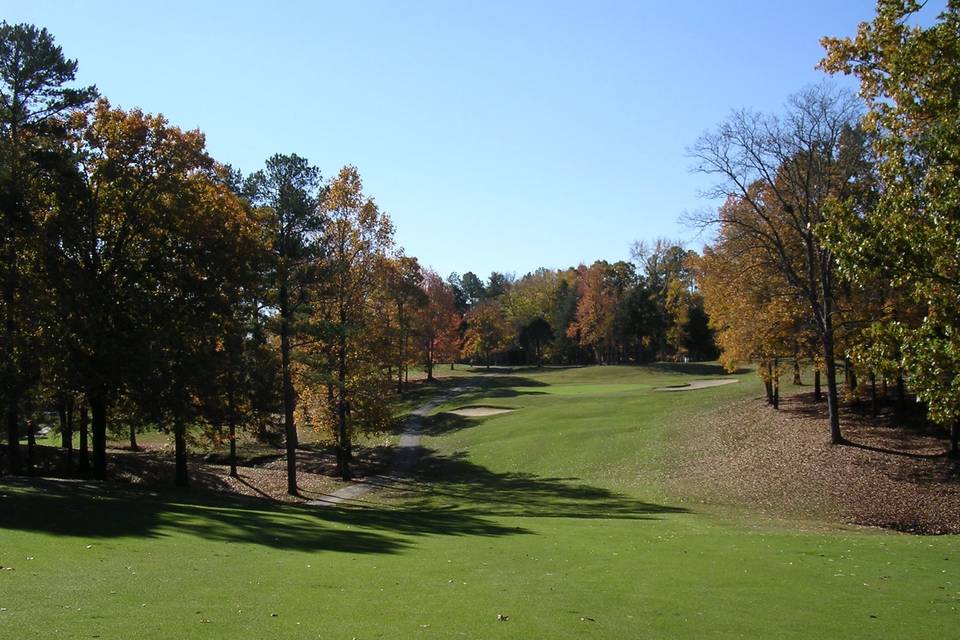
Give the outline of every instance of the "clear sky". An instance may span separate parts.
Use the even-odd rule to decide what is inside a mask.
[[[665,236],[697,241],[676,220],[681,213],[709,205],[697,196],[706,178],[691,174],[684,149],[736,107],[776,110],[789,94],[824,76],[814,68],[821,56],[820,36],[854,34],[857,23],[873,17],[873,0],[605,2],[394,1],[372,2],[61,2],[0,2],[3,19],[48,27],[69,57],[79,59],[79,80],[95,84],[114,104],[163,113],[176,125],[204,130],[212,156],[250,173],[275,152],[305,155],[329,177],[348,162],[359,167],[367,190],[395,220],[398,244],[443,275],[471,270],[483,276],[494,270],[523,274],[539,266],[558,267],[628,257],[632,240]]]

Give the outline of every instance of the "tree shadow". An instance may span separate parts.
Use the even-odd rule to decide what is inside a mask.
[[[851,451],[846,463],[856,467],[864,467],[864,473],[880,473],[896,482],[913,484],[919,487],[934,486],[942,488],[944,492],[954,492],[960,485],[960,461],[952,460],[947,456],[948,441],[946,431],[931,428],[919,422],[914,408],[908,407],[905,411],[897,412],[894,407],[887,405],[875,416],[863,411],[851,411],[849,405],[844,405],[841,421],[845,441],[841,447]],[[786,397],[780,407],[783,414],[796,418],[824,421],[828,419],[826,402],[815,402],[812,393],[802,393]],[[863,452],[858,457],[852,452]]]
[[[439,379],[428,385],[423,383],[406,391],[399,398],[403,405],[411,409],[415,407],[434,400],[438,397],[437,390],[444,390],[451,392],[456,389],[461,389],[461,392],[456,394],[457,399],[497,394],[501,397],[510,397],[534,393],[533,391],[521,391],[517,389],[549,386],[548,383],[520,376],[501,374],[495,375],[476,375]]]
[[[845,439],[844,446],[889,455],[922,460],[944,459],[947,446],[947,432],[941,429],[932,429],[916,416],[916,411],[909,409],[903,412],[896,412],[893,407],[885,406],[874,416],[867,411],[844,404],[842,408],[841,421]],[[780,410],[787,415],[803,418],[828,420],[827,405],[825,401],[815,401],[812,393],[802,393],[789,396],[782,401]]]
[[[439,436],[444,434],[451,433],[476,426],[481,422],[478,420],[450,413],[440,413],[432,416],[427,416],[420,419],[419,433],[422,435],[433,436]]]
[[[0,485],[0,528],[90,539],[142,538],[155,539],[185,533],[210,541],[246,543],[286,550],[389,554],[398,553],[412,546],[416,537],[430,535],[497,537],[530,533],[526,529],[503,526],[477,514],[449,506],[398,509],[376,506],[352,508],[287,505],[238,496],[149,492],[138,489],[85,483],[42,480],[26,481],[12,480]]]
[[[408,480],[395,480],[392,485],[413,500],[420,499],[422,504],[427,504],[436,496],[455,503],[463,509],[485,516],[630,519],[637,520],[655,519],[658,515],[690,513],[688,509],[642,501],[626,495],[579,482],[576,477],[546,477],[520,472],[508,472],[498,473],[470,461],[465,453],[441,455],[431,449],[420,447],[415,474]]]
[[[947,456],[945,453],[914,453],[885,447],[873,446],[846,439],[843,445],[849,447],[883,454],[903,457],[921,460],[943,459]]]

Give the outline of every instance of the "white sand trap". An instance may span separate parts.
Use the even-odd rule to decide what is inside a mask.
[[[739,379],[727,378],[722,379],[697,380],[681,385],[655,388],[654,391],[666,391],[670,392],[681,391],[688,391],[725,385],[739,382]]]
[[[449,411],[449,413],[465,417],[483,417],[512,412],[512,409],[481,406],[470,406],[468,407],[463,407]]]

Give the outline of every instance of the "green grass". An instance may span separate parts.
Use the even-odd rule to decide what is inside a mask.
[[[960,624],[960,540],[955,537],[922,538],[816,522],[774,522],[746,512],[690,503],[667,493],[658,480],[678,431],[696,427],[697,412],[714,404],[762,393],[754,374],[746,375],[740,384],[682,393],[655,393],[650,387],[706,377],[708,368],[688,376],[666,367],[600,367],[517,372],[460,378],[453,384],[479,387],[443,408],[479,403],[515,408],[514,412],[482,419],[464,419],[439,412],[427,421],[419,476],[403,489],[353,508],[317,509],[173,493],[111,492],[69,484],[0,484],[0,566],[0,606],[0,637],[205,638],[685,638],[738,637],[951,638]]]

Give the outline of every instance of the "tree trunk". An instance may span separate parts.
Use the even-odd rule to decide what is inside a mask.
[[[876,377],[875,373],[871,372],[869,378],[870,382],[871,404],[871,415],[876,416],[878,412],[878,398]]]
[[[902,370],[898,370],[898,373],[896,383],[896,392],[897,396],[896,400],[897,406],[897,411],[902,412],[905,408],[906,400],[905,387],[905,383]]]
[[[66,441],[66,469],[68,474],[72,474],[73,470],[73,423],[74,401],[72,395],[67,398],[65,404],[66,412],[66,430],[67,434]]]
[[[36,426],[33,420],[29,419],[26,423],[27,437],[28,442],[27,449],[27,475],[32,476],[34,475],[34,463]]]
[[[93,474],[95,479],[103,481],[106,477],[106,397],[100,392],[89,398],[92,419],[91,423],[93,454]]]
[[[291,374],[291,352],[289,330],[289,321],[290,317],[287,287],[284,283],[280,288],[280,310],[281,320],[280,325],[284,421],[288,494],[293,495],[298,495],[296,463],[296,449],[298,445],[298,438],[294,418],[295,398]]]
[[[175,446],[175,485],[179,487],[185,487],[189,486],[189,480],[187,464],[187,454],[185,434],[185,426],[181,418],[176,418],[174,424]]]
[[[230,476],[235,478],[238,477],[237,466],[236,439],[236,428],[237,418],[235,408],[234,394],[236,389],[236,384],[233,364],[232,362],[229,370],[228,381],[229,388],[227,397],[229,453]]]
[[[955,420],[951,426],[950,431],[950,442],[949,457],[956,459],[960,458],[960,420]]]
[[[235,478],[238,477],[237,464],[236,441],[236,425],[233,416],[231,416],[229,422],[229,453],[230,475]]]
[[[802,386],[801,369],[799,361],[796,357],[793,362],[793,384],[796,386]]]
[[[844,373],[845,379],[848,389],[851,393],[855,392],[858,386],[856,375],[849,358],[844,357]]]
[[[9,403],[6,409],[7,437],[8,455],[8,469],[11,474],[18,475],[21,473],[21,464],[20,455],[18,415],[16,405],[16,400],[7,398]]]
[[[836,444],[844,443],[840,426],[839,413],[839,398],[837,380],[837,375],[832,332],[832,327],[830,332],[824,334],[822,341],[823,345],[826,371],[828,412],[831,436],[831,443]]]
[[[398,395],[403,393],[403,377],[405,354],[405,338],[403,330],[404,319],[403,318],[403,304],[398,304],[398,318],[400,333],[398,343],[399,347],[398,360],[398,368],[397,391]]]
[[[79,470],[85,475],[89,473],[90,469],[88,435],[88,405],[86,397],[81,400],[80,415]]]
[[[139,448],[136,437],[136,427],[132,422],[129,427],[129,442],[131,451],[138,451]]]
[[[346,386],[347,368],[346,364],[347,355],[346,337],[342,331],[339,337],[338,370],[338,380],[339,386],[337,400],[338,473],[343,480],[351,480],[350,460],[351,454],[349,444],[349,433],[347,427],[347,407]],[[346,319],[344,314],[341,310],[341,327],[345,327]]]
[[[68,436],[66,412],[66,396],[61,395],[58,402],[58,412],[61,436],[61,449],[67,449],[68,445]]]
[[[767,403],[773,405],[773,393],[772,370],[769,360],[766,363],[762,365],[766,370],[764,378],[763,376]]]
[[[780,378],[778,361],[775,357],[773,367],[771,372],[773,376],[773,406],[775,410],[779,410],[779,376]]]
[[[823,398],[821,386],[821,372],[818,367],[814,373],[814,400],[817,402],[821,402]]]

